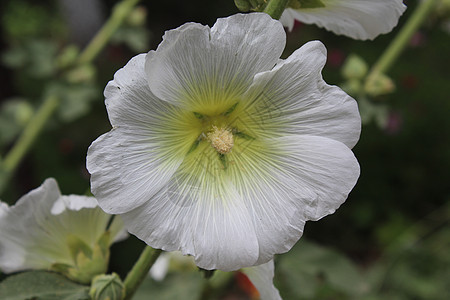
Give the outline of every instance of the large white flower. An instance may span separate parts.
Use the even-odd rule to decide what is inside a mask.
[[[105,89],[106,105],[113,129],[93,142],[88,151],[87,167],[91,175],[91,187],[102,208],[109,213],[121,214],[127,229],[153,247],[169,251],[179,250],[194,257],[198,266],[207,269],[235,270],[268,262],[274,254],[288,251],[300,237],[306,220],[317,220],[333,212],[344,202],[359,176],[359,166],[351,150],[359,138],[360,120],[356,102],[338,87],[327,85],[320,75],[326,60],[326,49],[321,42],[311,42],[296,51],[287,60],[279,60],[285,44],[285,33],[281,23],[262,13],[234,15],[217,21],[212,28],[192,22],[167,32],[157,50],[132,58],[125,67],[117,72]]]
[[[292,30],[295,20],[308,24],[315,24],[328,30],[336,34],[343,35],[356,39],[364,40],[368,39],[372,40],[380,34],[388,33],[396,26],[400,17],[406,8],[402,0],[300,0],[294,0],[290,2],[292,7],[286,9],[279,20],[287,27]]]
[[[92,276],[106,271],[109,245],[114,241],[124,238],[127,234],[123,229],[123,222],[117,216],[111,223],[107,232],[106,230],[112,216],[103,212],[98,206],[95,198],[75,195],[61,196],[56,180],[49,178],[41,186],[20,198],[16,204],[10,207],[6,203],[0,202],[0,268],[3,272],[7,273],[30,269],[42,269],[60,271],[72,279],[82,282],[90,282]]]

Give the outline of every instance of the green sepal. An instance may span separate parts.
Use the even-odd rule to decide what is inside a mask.
[[[254,140],[255,138],[245,133],[241,132],[237,130],[233,130],[233,132],[232,132],[234,136],[248,140]]]
[[[88,246],[85,242],[75,235],[69,234],[66,238],[66,242],[68,246],[71,256],[74,261],[76,261],[77,257],[78,257],[79,253],[83,253],[85,255],[83,256],[92,257],[92,250],[89,245]]]
[[[288,8],[289,7],[296,9],[314,8],[318,8],[325,7],[325,4],[320,0],[290,0],[288,4]]]
[[[100,236],[93,248],[89,247],[86,243],[79,238],[73,235],[69,235],[67,238],[67,242],[74,264],[72,265],[60,263],[55,263],[51,266],[50,270],[58,272],[75,281],[86,284],[90,283],[93,277],[106,272],[109,259],[109,247],[111,243],[111,235],[109,231],[106,232]]]
[[[200,143],[201,139],[200,137],[196,139],[190,148],[187,153],[188,154],[192,153],[196,148],[197,150],[197,148]]]
[[[206,117],[202,114],[197,112],[193,112],[194,116],[198,119],[202,120]]]
[[[111,274],[104,274],[96,276],[93,278],[89,294],[92,300],[120,300],[124,299],[125,295],[125,287],[121,279],[115,272]]]
[[[243,12],[247,12],[251,10],[252,6],[248,0],[234,0],[234,2],[236,6],[239,10]]]
[[[224,170],[226,170],[228,166],[228,160],[226,155],[221,153],[218,153],[219,159],[222,164]]]
[[[223,116],[227,116],[229,115],[234,111],[237,106],[239,102],[237,102],[233,105],[227,110],[223,113],[222,114]]]

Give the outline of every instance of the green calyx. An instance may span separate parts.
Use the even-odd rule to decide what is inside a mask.
[[[325,7],[325,4],[320,0],[290,0],[288,4],[288,8],[289,7],[296,9],[314,8],[318,8]]]
[[[263,11],[266,6],[268,2],[268,0],[234,0],[236,6],[240,11],[245,12],[254,11],[259,12]]]
[[[92,300],[121,300],[125,298],[125,287],[121,279],[115,272],[111,274],[104,274],[96,276],[93,278],[89,294]]]
[[[59,263],[55,263],[49,268],[53,271],[61,273],[70,279],[85,284],[90,283],[94,276],[105,273],[107,269],[109,258],[109,249],[111,237],[109,231],[106,231],[98,240],[93,247],[91,247],[78,237],[73,235],[69,235],[66,241],[74,264]]]

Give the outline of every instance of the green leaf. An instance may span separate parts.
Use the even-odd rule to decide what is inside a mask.
[[[32,271],[17,274],[9,277],[0,283],[0,299],[5,300],[26,300],[30,299],[37,300],[89,300],[88,290],[89,292],[89,287],[75,283],[58,274],[42,271]]]
[[[289,252],[281,256],[276,269],[280,274],[280,278],[285,281],[286,288],[292,292],[294,297],[303,297],[309,299],[320,293],[329,289],[354,297],[359,295],[363,291],[365,284],[359,271],[353,263],[343,255],[337,252],[317,245],[302,239],[298,245]]]
[[[196,300],[200,297],[204,281],[202,274],[199,272],[175,272],[170,274],[161,282],[157,282],[148,277],[144,281],[136,293],[133,297],[133,300],[146,300],[150,299],[169,300],[175,299],[192,300]]]
[[[89,113],[92,102],[98,99],[101,94],[96,86],[90,82],[78,84],[69,84],[62,82],[52,82],[46,93],[49,94],[56,94],[61,100],[61,104],[58,109],[57,112],[59,119],[64,122],[71,122]]]

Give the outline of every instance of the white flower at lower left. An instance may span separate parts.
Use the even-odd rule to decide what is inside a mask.
[[[20,198],[14,206],[9,206],[0,201],[0,270],[6,273],[32,269],[40,269],[56,271],[61,273],[73,280],[83,283],[89,283],[94,276],[106,272],[109,258],[109,248],[112,243],[125,238],[127,234],[123,227],[122,220],[117,216],[111,221],[111,215],[105,213],[98,207],[97,200],[93,197],[74,195],[62,196],[55,179],[49,178],[39,187]]]

